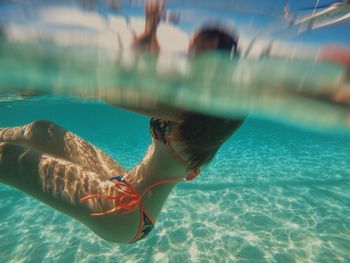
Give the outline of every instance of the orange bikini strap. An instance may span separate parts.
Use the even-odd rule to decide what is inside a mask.
[[[118,205],[108,210],[103,212],[99,212],[91,213],[91,216],[99,216],[111,213],[118,211],[123,214],[128,214],[134,211],[141,203],[141,201],[145,194],[153,188],[163,184],[171,183],[175,183],[181,181],[191,181],[200,173],[200,169],[192,169],[187,161],[178,154],[172,146],[170,138],[167,135],[166,145],[173,155],[190,170],[192,170],[185,179],[174,178],[162,179],[146,188],[142,194],[138,194],[133,186],[126,182],[117,182],[113,185],[118,188],[122,190],[122,192],[115,195],[106,195],[96,194],[90,195],[80,199],[81,203],[94,198],[101,198],[107,200],[118,200]]]
[[[142,194],[138,194],[133,186],[126,182],[115,182],[114,186],[124,191],[115,195],[106,195],[96,194],[90,195],[80,199],[81,203],[94,198],[101,198],[107,200],[117,200],[118,204],[114,207],[106,211],[100,212],[96,212],[89,214],[92,216],[99,216],[112,213],[116,211],[120,212],[122,214],[128,214],[134,211],[141,203],[142,199],[146,193],[155,187],[164,184],[171,183],[175,183],[180,181],[184,181],[184,179],[174,178],[170,178],[166,179],[162,179],[146,188]]]

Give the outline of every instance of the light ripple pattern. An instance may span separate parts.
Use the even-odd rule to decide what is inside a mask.
[[[0,184],[0,262],[77,262],[82,263],[107,262],[270,262],[350,262],[350,135],[332,132],[322,133],[263,120],[248,118],[244,125],[221,149],[214,160],[195,181],[178,185],[167,202],[150,237],[134,245],[117,245],[102,240],[78,222],[44,205],[14,189]],[[141,159],[150,141],[147,118],[121,111],[100,103],[85,103],[58,98],[44,101],[25,100],[0,103],[0,127],[13,126],[27,123],[36,119],[49,119],[75,132],[100,147],[129,169]]]

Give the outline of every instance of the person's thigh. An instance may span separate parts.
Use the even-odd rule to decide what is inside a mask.
[[[105,239],[114,242],[128,242],[133,238],[137,230],[139,223],[139,211],[137,210],[127,215],[123,215],[117,212],[98,217],[92,217],[90,213],[106,211],[119,205],[117,200],[108,200],[101,198],[82,203],[80,202],[81,198],[86,197],[92,194],[98,194],[108,196],[115,196],[120,194],[122,190],[118,188],[110,181],[96,173],[87,170],[82,166],[76,164],[32,149],[25,146],[7,142],[0,142],[0,182],[16,188],[40,201],[78,220],[91,228],[96,234]]]

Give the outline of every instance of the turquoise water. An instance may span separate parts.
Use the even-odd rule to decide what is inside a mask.
[[[94,46],[95,42],[85,47],[60,48],[45,41],[33,44],[28,42],[0,42],[0,127],[23,125],[37,119],[48,119],[76,133],[101,148],[129,170],[142,159],[150,141],[148,118],[114,108],[105,104],[54,97],[20,100],[11,93],[13,87],[26,91],[41,90],[58,95],[72,95],[98,99],[111,88],[118,96],[124,93],[123,86],[128,86],[127,91],[135,89],[138,95],[152,93],[164,102],[189,109],[229,116],[248,111],[266,118],[249,117],[241,128],[221,149],[213,161],[194,182],[178,184],[167,202],[150,237],[134,245],[117,245],[102,240],[82,224],[5,185],[0,185],[0,262],[175,262],[350,262],[350,159],[349,106],[331,101],[332,84],[336,83],[343,69],[333,65],[287,60],[242,60],[236,65],[222,58],[210,57],[187,64],[187,70],[177,69],[164,77],[156,74],[156,61],[147,56],[124,68],[108,45]],[[260,2],[256,1],[202,1],[175,1],[169,1],[170,10],[181,10],[180,28],[191,34],[208,18],[219,17],[233,24],[246,43],[269,28],[279,29],[285,1]],[[66,39],[86,31],[70,24],[50,26],[39,22],[40,0],[34,0],[28,5],[6,0],[0,7],[0,28],[18,21],[24,32],[54,35],[62,28],[71,34]],[[290,28],[285,34],[273,34],[277,41],[306,41],[317,46],[331,42],[349,44],[348,24],[296,35]],[[291,10],[315,5],[313,0],[288,2]],[[143,16],[142,8],[123,9],[121,15]],[[94,30],[93,25],[89,30],[95,32],[94,39],[103,39],[106,27]],[[120,1],[126,5],[143,6],[142,1]],[[108,12],[101,7],[96,9],[105,20]],[[288,90],[274,83],[289,83]],[[34,32],[23,26],[34,26]],[[94,2],[78,0],[74,3]],[[216,90],[212,90],[212,83],[216,84]],[[211,7],[228,7],[221,10]],[[301,126],[291,126],[292,122]]]
[[[322,133],[259,119],[248,118],[244,125],[221,149],[214,160],[195,181],[178,185],[167,202],[159,218],[154,231],[149,238],[134,245],[116,245],[102,240],[80,223],[53,210],[14,189],[0,184],[0,262],[192,262],[350,262],[350,256],[350,143],[350,134]],[[100,147],[125,167],[130,168],[141,159],[150,141],[147,118],[117,109],[101,103],[87,103],[57,98],[32,100],[20,100],[0,103],[0,127],[20,125],[38,119],[49,119],[74,132]]]
[[[229,60],[226,55],[214,53],[204,54],[194,59],[186,59],[181,55],[165,55],[168,65],[160,67],[157,57],[138,53],[137,58],[127,63],[123,62],[123,52],[114,57],[108,49],[92,47],[62,47],[44,42],[45,43],[0,43],[0,49],[3,53],[0,62],[0,100],[7,92],[22,91],[32,93],[61,95],[92,99],[111,100],[114,104],[131,106],[148,105],[152,93],[151,102],[164,104],[187,110],[233,118],[250,113],[258,114],[267,117],[295,122],[309,126],[330,127],[341,129],[348,129],[350,112],[348,106],[340,103],[333,99],[334,93],[346,85],[345,70],[342,66],[308,60],[295,60],[284,58],[263,58],[259,59],[245,58],[236,58]]]

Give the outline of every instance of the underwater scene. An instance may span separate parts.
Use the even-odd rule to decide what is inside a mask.
[[[5,0],[0,3],[0,262],[269,262],[350,262],[350,33],[350,2],[325,0],[271,1],[189,1],[77,0],[73,1]],[[178,182],[162,206],[153,229],[144,239],[131,244],[109,240],[92,227],[91,215],[79,216],[88,205],[72,202],[74,212],[42,196],[52,191],[47,186],[31,187],[43,178],[42,161],[34,165],[29,157],[39,153],[40,158],[57,158],[63,164],[75,158],[79,151],[62,159],[55,145],[51,153],[39,144],[50,143],[42,136],[26,141],[30,123],[39,120],[47,120],[77,135],[104,152],[127,171],[133,171],[145,163],[158,136],[150,125],[150,117],[167,116],[172,120],[174,112],[190,112],[229,120],[244,119],[243,123],[222,145],[193,181]],[[209,40],[216,28],[228,38],[235,40],[228,53],[218,52],[222,39]],[[161,11],[157,23],[157,42],[144,36],[152,33],[152,6]],[[61,197],[55,187],[52,199],[66,200],[70,195],[65,188]],[[205,40],[192,49],[202,30],[206,30]],[[110,178],[122,175],[112,170],[106,172]],[[93,177],[106,167],[98,167],[90,173]],[[100,218],[108,218],[119,213],[117,209]],[[49,138],[55,140],[51,125],[48,131]],[[108,179],[100,185],[114,186]],[[198,54],[201,48],[211,51]],[[102,157],[97,153],[96,166]],[[140,46],[134,45],[140,35]]]

